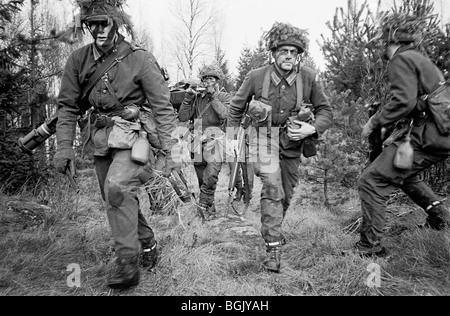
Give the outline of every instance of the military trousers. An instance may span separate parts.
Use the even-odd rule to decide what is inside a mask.
[[[280,156],[279,140],[278,135],[272,135],[268,137],[260,134],[253,137],[250,143],[250,161],[254,161],[254,169],[255,175],[261,179],[262,184],[260,204],[261,210],[261,234],[266,243],[279,242],[283,240],[282,228],[282,224],[292,199],[294,192],[299,180],[299,167],[301,160],[300,158],[289,158]]]
[[[362,245],[368,248],[372,248],[380,246],[383,233],[385,227],[387,202],[391,193],[397,188],[402,189],[416,204],[425,209],[434,202],[441,200],[421,178],[420,180],[419,173],[433,165],[447,158],[447,154],[435,154],[428,152],[426,153],[413,144],[414,150],[414,161],[411,170],[402,170],[398,169],[393,166],[393,161],[397,148],[397,143],[393,144],[385,148],[381,154],[364,170],[358,181],[358,191],[361,202],[362,215],[363,219],[360,234]]]
[[[94,160],[95,168],[102,196],[106,203],[107,207],[107,215],[110,227],[114,240],[115,252],[119,258],[127,258],[138,254],[142,243],[154,240],[154,232],[148,224],[139,207],[138,194],[139,189],[142,185],[142,178],[149,179],[148,175],[142,176],[150,172],[149,169],[135,163],[131,159],[131,149],[125,150],[113,150],[109,156],[94,156]]]
[[[222,166],[222,159],[211,160],[207,160],[203,154],[199,160],[198,156],[194,161],[194,168],[197,176],[200,193],[199,199],[199,203],[206,204],[204,205],[211,206],[214,202],[214,197],[217,185],[219,174],[221,170]]]

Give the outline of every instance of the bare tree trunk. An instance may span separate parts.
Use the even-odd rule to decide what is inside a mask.
[[[35,35],[34,15],[35,7],[39,1],[36,0],[30,0],[31,7],[30,14],[30,36],[31,42],[30,57],[29,55],[30,61],[30,88],[28,96],[28,102],[30,106],[30,112],[31,126],[33,129],[36,128],[37,120],[38,112],[37,114],[35,99],[36,101],[36,79],[37,59],[36,61],[37,55],[37,49],[35,41]]]
[[[186,78],[191,78],[198,60],[201,56],[209,54],[214,55],[213,48],[209,46],[210,40],[210,36],[209,31],[214,17],[213,10],[209,8],[204,0],[189,0],[189,4],[187,7],[185,1],[179,1],[176,5],[173,11],[173,15],[179,23],[174,26],[173,35],[170,44],[174,53],[174,57],[176,61],[176,69]]]

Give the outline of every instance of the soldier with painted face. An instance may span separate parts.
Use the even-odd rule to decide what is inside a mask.
[[[213,65],[204,65],[200,71],[201,89],[188,88],[184,99],[180,107],[178,115],[180,122],[195,121],[193,133],[195,138],[194,143],[195,148],[192,156],[199,186],[200,192],[198,207],[205,216],[206,220],[211,220],[216,217],[215,202],[215,194],[218,178],[222,167],[223,157],[220,147],[223,147],[224,129],[223,123],[228,114],[228,110],[231,97],[228,93],[219,89],[219,82],[222,78],[222,73],[220,69]]]
[[[286,242],[282,233],[282,224],[291,201],[296,186],[299,180],[299,167],[305,139],[316,139],[331,125],[332,119],[331,108],[314,71],[299,64],[300,56],[307,48],[307,32],[287,23],[277,23],[265,35],[268,48],[271,52],[274,62],[273,64],[251,71],[232,100],[227,121],[229,127],[237,128],[247,107],[257,133],[253,133],[250,142],[250,161],[254,163],[255,176],[259,176],[263,184],[260,203],[261,209],[261,233],[266,245],[266,257],[262,265],[270,271],[279,272],[281,261],[281,246]],[[310,104],[311,110],[315,117],[314,123],[301,121],[297,116],[304,104]],[[233,131],[227,128],[227,136],[232,139]],[[287,124],[291,117],[295,124]]]
[[[401,189],[418,205],[423,208],[427,215],[426,226],[438,230],[449,227],[450,221],[450,215],[448,209],[442,204],[441,200],[419,176],[422,171],[447,158],[450,153],[450,135],[443,135],[439,133],[426,103],[421,101],[421,96],[428,94],[436,89],[444,78],[440,70],[426,57],[418,51],[417,46],[421,39],[419,20],[409,16],[400,14],[391,14],[384,19],[381,26],[382,32],[380,39],[385,45],[386,52],[385,56],[389,59],[389,77],[391,84],[390,90],[391,94],[390,102],[381,107],[380,111],[373,115],[365,125],[362,132],[363,139],[367,139],[374,129],[380,126],[387,127],[395,123],[398,128],[391,135],[399,135],[386,141],[383,151],[362,174],[359,180],[358,185],[363,220],[360,232],[360,239],[355,245],[357,253],[366,256],[385,256],[387,252],[385,247],[381,243],[384,233],[387,202],[391,193],[397,188]],[[398,146],[404,142],[409,125],[413,155],[412,167],[405,169],[400,169],[393,164]]]
[[[59,172],[64,173],[68,171],[67,166],[75,161],[73,144],[78,116],[89,108],[92,112],[92,120],[86,129],[87,137],[94,147],[94,163],[102,196],[107,206],[107,215],[114,240],[114,247],[117,258],[117,269],[109,278],[108,285],[113,288],[125,288],[139,284],[140,275],[138,255],[142,253],[142,266],[148,268],[155,266],[158,255],[154,233],[148,224],[139,207],[137,195],[139,187],[151,177],[151,168],[148,164],[144,166],[133,161],[131,155],[134,138],[137,134],[133,127],[141,128],[141,124],[151,111],[155,117],[161,148],[166,154],[167,161],[165,175],[181,167],[181,163],[172,158],[172,147],[177,143],[170,135],[176,127],[176,119],[173,108],[170,104],[168,86],[153,55],[149,52],[127,42],[118,30],[123,26],[132,36],[132,25],[128,15],[122,9],[122,0],[79,0],[81,21],[92,35],[94,42],[74,51],[69,57],[65,67],[58,99],[58,121],[56,129],[57,149],[53,162]],[[121,61],[106,70],[87,93],[87,83],[98,74],[96,70],[109,64],[113,60]],[[121,132],[124,140],[129,136],[134,136],[126,142],[119,144]],[[115,134],[114,143],[112,140],[113,131],[120,131]],[[116,129],[119,125],[124,129]]]

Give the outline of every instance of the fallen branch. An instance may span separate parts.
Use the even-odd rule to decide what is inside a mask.
[[[349,234],[351,234],[355,232],[360,226],[362,222],[362,217],[359,217],[356,221],[347,226],[342,229],[344,233]]]

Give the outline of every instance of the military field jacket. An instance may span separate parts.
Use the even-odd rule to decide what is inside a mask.
[[[102,110],[113,109],[117,104],[117,98],[123,106],[131,104],[143,104],[147,100],[156,120],[159,137],[164,150],[169,150],[176,140],[171,138],[171,133],[176,129],[176,118],[173,108],[170,104],[169,88],[162,75],[159,67],[153,55],[149,52],[139,49],[130,54],[114,66],[108,73],[107,77],[115,92],[116,97],[110,93],[102,79],[93,88],[89,98],[91,105]],[[66,142],[72,143],[75,136],[77,118],[80,112],[80,100],[82,96],[82,87],[105,57],[97,55],[94,51],[94,43],[82,47],[72,53],[67,61],[62,79],[60,91],[57,99],[58,105],[57,143]],[[119,45],[132,45],[124,41]]]
[[[296,77],[297,73],[294,71],[286,77],[282,77],[274,67],[271,77],[271,81],[269,91],[268,102],[272,107],[272,126],[283,126],[291,115],[291,111],[295,109],[297,100]],[[324,93],[322,87],[316,78],[316,74],[310,69],[302,66],[301,73],[303,84],[303,102],[312,104],[312,110],[315,116],[315,121],[314,126],[319,134],[323,133],[332,124],[332,113],[328,99]],[[228,126],[234,127],[238,127],[247,103],[251,101],[253,96],[256,100],[260,100],[262,96],[263,83],[266,71],[271,66],[266,66],[249,72],[239,90],[233,98],[231,102],[228,119]]]
[[[431,93],[439,86],[439,82],[444,80],[443,74],[431,60],[409,46],[398,48],[391,61],[389,67],[389,77],[391,85],[391,95],[390,102],[383,106],[380,111],[375,114],[374,119],[375,124],[383,126],[388,126],[404,118],[416,118],[420,117],[420,112],[428,112],[427,105],[418,100],[422,95]],[[413,128],[411,135],[412,143],[420,148],[433,150],[441,152],[446,152],[450,151],[450,136],[439,135],[434,122],[429,114],[428,119]]]
[[[187,96],[185,99],[179,109],[178,116],[180,122],[185,122],[190,120],[194,120],[199,118],[198,116],[203,112],[206,107],[208,107],[202,116],[202,131],[208,127],[221,127],[224,121],[227,117],[231,98],[229,93],[221,91],[215,98],[212,98],[208,95],[198,95],[191,100]]]

